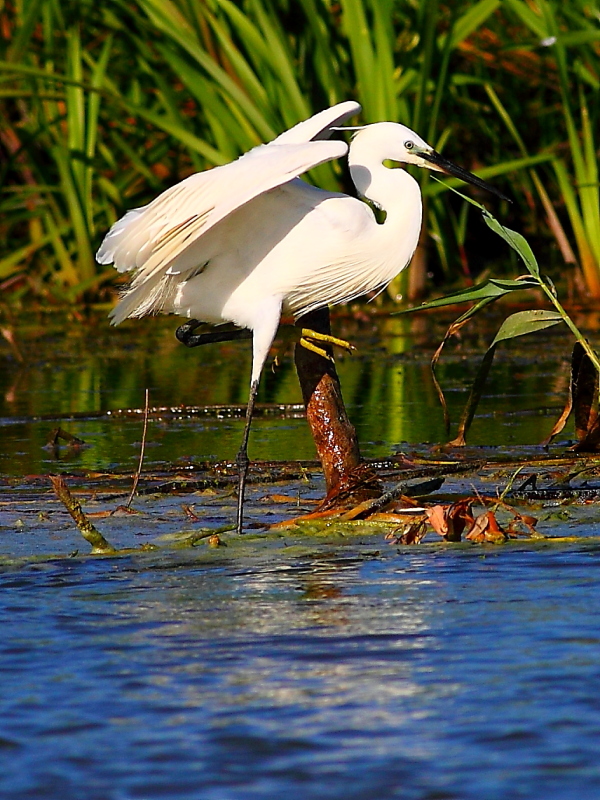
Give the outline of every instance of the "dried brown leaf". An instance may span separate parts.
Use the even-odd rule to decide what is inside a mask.
[[[445,538],[449,532],[447,514],[450,506],[436,505],[426,509],[427,520],[435,532]]]
[[[118,505],[111,514],[113,516],[138,515],[143,513],[126,505]]]
[[[471,510],[473,501],[472,498],[465,498],[452,504],[448,511],[448,532],[447,537],[448,541],[461,541],[461,536],[466,526],[472,526],[474,519]]]
[[[500,526],[493,511],[488,510],[477,516],[471,528],[465,538],[475,542],[492,542],[496,543],[506,541],[507,537],[505,533]]]
[[[298,503],[298,496],[293,496],[281,494],[269,494],[261,497],[259,501],[261,502],[279,504],[283,504]],[[306,503],[316,502],[317,501],[304,500],[301,502]]]
[[[448,541],[460,541],[462,532],[467,525],[471,526],[473,523],[473,517],[471,513],[472,498],[467,498],[448,505],[436,505],[426,510],[427,519],[433,530]]]
[[[507,529],[507,533],[515,537],[518,535],[527,535],[537,537],[541,536],[537,531],[535,526],[538,524],[538,519],[532,516],[519,514],[513,511],[513,517]],[[519,529],[519,526],[526,529],[524,531]]]
[[[181,507],[187,519],[193,522],[200,522],[200,517],[193,511],[193,506],[185,504],[183,503]]]
[[[389,540],[394,544],[412,545],[419,544],[427,532],[426,521],[421,519],[387,534],[385,538]]]

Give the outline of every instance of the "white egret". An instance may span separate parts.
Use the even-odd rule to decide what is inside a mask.
[[[389,160],[448,173],[504,197],[481,179],[448,161],[409,128],[392,122],[381,122],[358,128],[350,144],[329,138],[337,127],[361,110],[359,103],[348,101],[316,114],[265,145],[260,145],[231,163],[190,176],[157,197],[149,205],[129,211],[108,232],[97,254],[98,261],[132,273],[134,278],[111,314],[113,324],[152,313],[174,313],[192,320],[179,329],[179,339],[192,345],[193,331],[201,322],[216,325],[229,323],[252,332],[253,357],[247,418],[237,462],[239,473],[237,529],[241,533],[245,483],[248,466],[247,446],[251,419],[261,372],[284,311],[296,318],[325,305],[343,303],[383,287],[408,265],[418,242],[423,207],[418,182],[404,170],[388,168],[382,162]],[[358,194],[385,212],[385,221],[379,224],[369,204],[342,193],[320,190],[298,178],[316,165],[345,156]],[[304,330],[305,343],[320,336]]]

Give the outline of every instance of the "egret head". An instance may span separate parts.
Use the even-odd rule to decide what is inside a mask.
[[[406,163],[414,163],[421,167],[456,177],[494,194],[502,199],[510,201],[506,196],[493,186],[482,179],[446,158],[428,145],[423,148],[413,140],[408,139],[404,142],[404,146],[415,159]]]
[[[452,162],[443,156],[427,143],[416,133],[406,126],[397,123],[383,122],[370,125],[357,129],[354,139],[355,144],[360,141],[361,149],[369,148],[375,158],[409,164],[454,176],[494,194],[503,199],[508,200],[506,196],[494,187],[477,176]]]

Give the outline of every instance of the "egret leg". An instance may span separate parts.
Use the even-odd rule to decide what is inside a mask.
[[[249,461],[247,450],[249,435],[253,412],[259,384],[258,379],[251,383],[245,424],[242,442],[236,458],[236,463],[238,470],[238,501],[237,512],[236,531],[239,535],[243,533],[243,512],[245,489],[246,482],[249,465]]]
[[[183,344],[190,348],[206,344],[215,343],[240,339],[247,339],[252,337],[252,332],[246,329],[224,326],[212,331],[201,334],[195,334],[194,331],[205,323],[194,319],[190,319],[176,329],[176,338]]]
[[[351,352],[356,349],[353,345],[345,340],[307,328],[301,328],[300,333],[300,343],[303,347],[328,360],[333,361],[332,356],[324,348],[319,346],[316,342],[320,342],[324,344],[334,345],[346,350],[347,352]]]

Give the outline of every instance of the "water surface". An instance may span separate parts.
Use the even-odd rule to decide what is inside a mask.
[[[600,670],[599,598],[600,516],[595,505],[538,507],[542,532],[583,537],[572,543],[395,547],[375,533],[342,540],[251,538],[242,547],[173,549],[162,539],[160,551],[94,559],[65,514],[52,505],[42,477],[29,484],[28,494],[17,495],[20,476],[64,470],[133,470],[139,455],[141,419],[109,417],[98,412],[142,405],[146,386],[155,405],[243,403],[249,369],[248,342],[187,352],[171,338],[172,321],[150,321],[111,332],[104,322],[63,326],[42,318],[28,323],[17,342],[27,359],[20,365],[4,343],[0,352],[0,796],[8,800],[260,799],[273,798],[376,800],[393,797],[432,800],[574,799],[600,797],[600,708],[596,688]],[[338,363],[348,407],[366,456],[381,457],[400,450],[423,452],[446,437],[427,363],[444,330],[428,317],[425,322],[388,321],[379,336],[372,323],[341,321],[336,332],[360,341],[359,354]],[[471,445],[533,453],[564,403],[569,343],[556,332],[545,332],[539,343],[501,354],[472,430]],[[242,421],[234,418],[185,418],[150,422],[146,468],[231,457],[237,449]],[[234,498],[217,495],[138,499],[135,523],[115,517],[97,522],[111,539],[127,528],[133,545],[184,527],[183,502],[219,517],[233,514]],[[303,418],[256,419],[250,454],[267,459],[312,458],[314,453]],[[494,334],[487,331],[463,337],[439,371],[455,421],[479,360]],[[291,364],[286,359],[275,373],[265,373],[260,401],[293,404],[301,399]],[[84,448],[45,449],[48,432],[58,424],[87,442]],[[252,515],[275,519],[291,512],[257,500],[273,489],[252,488]],[[276,489],[311,499],[324,489],[314,474],[305,484]],[[113,504],[86,499],[88,511]]]
[[[248,340],[187,350],[174,339],[175,318],[134,320],[112,329],[102,315],[86,323],[70,320],[31,320],[18,329],[18,343],[26,362],[18,363],[7,344],[0,341],[0,474],[48,473],[55,465],[56,453],[43,449],[53,428],[59,424],[89,446],[75,452],[63,447],[59,460],[62,467],[94,470],[136,465],[142,428],[140,418],[118,420],[97,415],[110,410],[143,407],[145,388],[149,389],[151,406],[203,406],[209,404],[243,404],[247,401],[251,349]],[[335,333],[356,343],[358,350],[353,356],[338,355],[337,362],[346,403],[366,457],[383,457],[410,444],[443,443],[449,438],[428,365],[451,317],[442,321],[436,316],[376,318],[358,322],[345,317],[334,321]],[[511,446],[534,445],[546,438],[567,399],[569,351],[572,345],[566,332],[557,327],[518,341],[518,346],[500,348],[469,437],[471,445]],[[234,418],[183,418],[152,424],[148,442],[147,465],[233,457],[238,448],[244,418]],[[453,435],[480,361],[503,317],[499,314],[466,330],[448,346],[437,371],[453,421]],[[314,446],[303,418],[256,418],[251,439],[251,454],[256,459],[314,458]],[[289,349],[279,344],[279,365],[265,368],[258,398],[261,403],[298,404],[302,400]],[[79,415],[79,419],[63,420],[69,414]],[[41,414],[51,419],[35,420]],[[573,435],[572,425],[564,435]]]
[[[600,549],[596,546],[361,553],[359,548],[294,558],[208,565],[184,559],[152,565],[142,558],[52,562],[3,573],[0,581],[3,628],[0,650],[2,685],[0,793],[6,798],[219,798],[420,798],[591,798],[600,794],[600,769],[597,756],[600,710],[595,689],[600,669],[600,641],[597,620]]]

